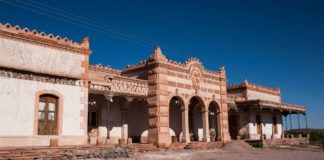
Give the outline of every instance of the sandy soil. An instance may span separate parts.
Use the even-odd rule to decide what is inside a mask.
[[[314,147],[305,147],[281,146],[281,147],[262,149],[252,149],[248,151],[244,150],[245,151],[231,151],[222,149],[204,150],[191,150],[177,151],[155,152],[150,152],[139,155],[136,159],[142,159],[147,160],[151,159],[162,160],[172,159],[173,160],[206,160],[210,159],[225,160],[240,160],[244,159],[249,160],[261,160],[259,159],[266,160],[324,160],[324,153],[322,149]]]

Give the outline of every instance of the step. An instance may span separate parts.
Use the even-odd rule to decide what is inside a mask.
[[[185,148],[186,149],[205,149],[218,148],[222,147],[222,142],[192,142],[188,144]]]
[[[172,143],[170,147],[167,149],[172,150],[183,150],[187,145],[188,144],[182,143]]]
[[[134,152],[143,152],[154,151],[158,151],[159,149],[155,146],[152,144],[133,144],[130,146],[128,146],[136,151]]]

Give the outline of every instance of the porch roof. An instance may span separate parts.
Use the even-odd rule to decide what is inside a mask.
[[[278,110],[287,112],[292,113],[304,113],[306,112],[306,108],[303,106],[294,105],[292,104],[280,103],[269,101],[257,99],[258,100],[236,100],[235,102],[238,108],[261,108],[276,109]]]

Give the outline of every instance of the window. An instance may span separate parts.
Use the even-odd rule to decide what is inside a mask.
[[[41,95],[39,100],[38,117],[38,135],[56,135],[57,133],[57,123],[58,119],[57,115],[58,111],[58,99],[56,96],[50,95]]]

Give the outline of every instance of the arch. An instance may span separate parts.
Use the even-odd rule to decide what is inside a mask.
[[[57,110],[58,108],[57,115],[57,130],[56,128],[57,135],[62,135],[63,119],[63,107],[64,95],[59,92],[54,90],[42,89],[44,90],[39,90],[35,95],[35,101],[34,106],[35,104],[34,111],[34,124],[33,133],[34,135],[38,135],[38,118],[39,118],[38,114],[40,98],[43,95],[51,95],[57,97],[58,101],[58,105]]]
[[[216,100],[212,99],[213,100],[209,100],[205,103],[208,104],[208,108],[211,104],[214,104],[218,106],[221,111],[222,107],[221,104],[218,100],[214,99]]]
[[[198,93],[194,93],[194,94],[189,95],[186,102],[186,103],[188,107],[192,98],[197,98],[199,101],[200,102],[202,103],[204,107],[203,108],[204,110],[202,111],[206,111],[207,110],[205,101],[204,100],[202,97],[204,97],[202,95]]]
[[[181,109],[186,109],[188,105],[186,104],[188,104],[185,97],[181,94],[175,93],[171,93],[173,94],[169,94],[168,97],[168,102],[170,102],[173,97],[178,97],[180,101],[181,100],[183,102],[184,106],[182,107],[185,107]]]
[[[221,127],[221,109],[219,105],[220,104],[215,101],[211,101],[209,104],[208,109],[209,130],[211,141],[221,140],[222,135],[221,134]]]

